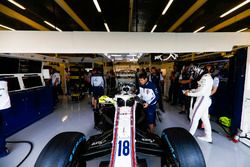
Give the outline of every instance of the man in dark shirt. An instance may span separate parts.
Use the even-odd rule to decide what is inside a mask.
[[[151,74],[149,76],[149,81],[151,81],[156,87],[158,91],[159,97],[158,101],[159,105],[159,109],[163,112],[165,112],[163,107],[162,98],[162,89],[161,85],[162,87],[164,80],[163,82],[163,78],[160,72],[157,71],[155,67],[152,67],[151,70]]]
[[[99,129],[98,126],[98,125],[100,122],[100,114],[98,108],[98,103],[97,105],[98,99],[98,98],[102,96],[103,94],[104,96],[104,78],[100,70],[98,69],[93,69],[93,73],[91,77],[91,83],[93,94],[92,104],[94,113],[94,116],[95,128]]]
[[[180,90],[182,92],[184,90],[186,90],[191,89],[191,85],[192,79],[191,75],[188,71],[189,67],[189,65],[185,65],[184,67],[183,65],[183,68],[181,72],[181,75],[179,76]],[[189,115],[190,100],[191,98],[187,96],[183,95],[183,94],[184,93],[180,93],[180,102],[182,106],[182,108],[180,112],[178,113],[183,114],[187,113]]]

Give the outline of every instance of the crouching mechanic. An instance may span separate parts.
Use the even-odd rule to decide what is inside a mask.
[[[198,139],[211,143],[212,143],[212,134],[210,122],[208,112],[209,112],[209,108],[211,104],[211,100],[210,97],[213,84],[213,80],[211,76],[211,70],[212,66],[211,65],[207,65],[204,72],[203,71],[201,79],[198,82],[198,88],[196,89],[183,91],[186,96],[190,96],[197,97],[196,101],[193,108],[190,112],[191,127],[189,131],[192,135],[194,135],[197,129],[200,118],[204,124],[205,136],[201,137],[198,137]],[[194,71],[197,70],[200,72],[200,68],[195,68]]]
[[[145,103],[143,103],[143,108],[147,109],[146,110],[146,112],[148,128],[149,133],[154,133],[155,129],[156,111],[156,105],[159,98],[158,90],[152,82],[148,81],[147,73],[142,73],[140,74],[139,75],[139,82],[140,84],[138,97],[139,97],[145,101]]]

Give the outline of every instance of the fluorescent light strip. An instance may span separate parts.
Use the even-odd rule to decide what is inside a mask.
[[[199,28],[192,33],[196,33],[205,28],[205,26],[203,26]]]
[[[155,28],[156,30],[157,25],[154,25],[151,31],[152,32],[154,32]]]
[[[235,32],[241,32],[247,30],[249,28],[244,28],[242,29]]]
[[[173,2],[173,0],[169,0],[169,1],[162,13],[162,15],[166,15],[165,14],[170,6]]]
[[[62,32],[63,31],[49,22],[48,21],[44,21],[45,23],[58,31]]]
[[[57,27],[55,27],[56,30],[60,32],[62,32],[62,30]]]
[[[98,12],[101,13],[101,9],[97,0],[93,0],[94,3]]]
[[[108,33],[109,32],[110,32],[109,28],[107,23],[104,23],[105,27]]]
[[[231,13],[243,6],[250,2],[250,0],[247,0],[245,1],[233,8],[221,15],[220,18],[222,18]]]
[[[22,9],[25,10],[26,8],[13,0],[8,0],[9,2]]]
[[[0,23],[0,27],[13,31],[17,31],[16,30],[9,27],[5,26],[1,24]]]

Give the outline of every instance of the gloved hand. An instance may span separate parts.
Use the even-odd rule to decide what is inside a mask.
[[[135,96],[134,99],[136,101],[140,101],[141,100],[139,96]]]
[[[136,96],[134,97],[135,101],[136,101],[141,104],[143,105],[144,102],[145,104],[145,101],[138,96]]]

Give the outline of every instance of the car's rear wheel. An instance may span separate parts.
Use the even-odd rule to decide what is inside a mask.
[[[83,152],[86,141],[85,135],[79,132],[64,132],[57,135],[50,140],[44,148],[40,154],[35,164],[35,167],[83,167],[81,166],[85,167],[86,166],[86,162],[80,158],[80,156]]]
[[[198,144],[192,135],[186,130],[182,128],[167,128],[169,129],[165,129],[162,133],[161,139],[163,144],[163,148],[165,152],[165,154],[162,158],[162,166],[193,167],[197,166],[198,167],[204,167],[206,166],[204,158],[201,150]]]

